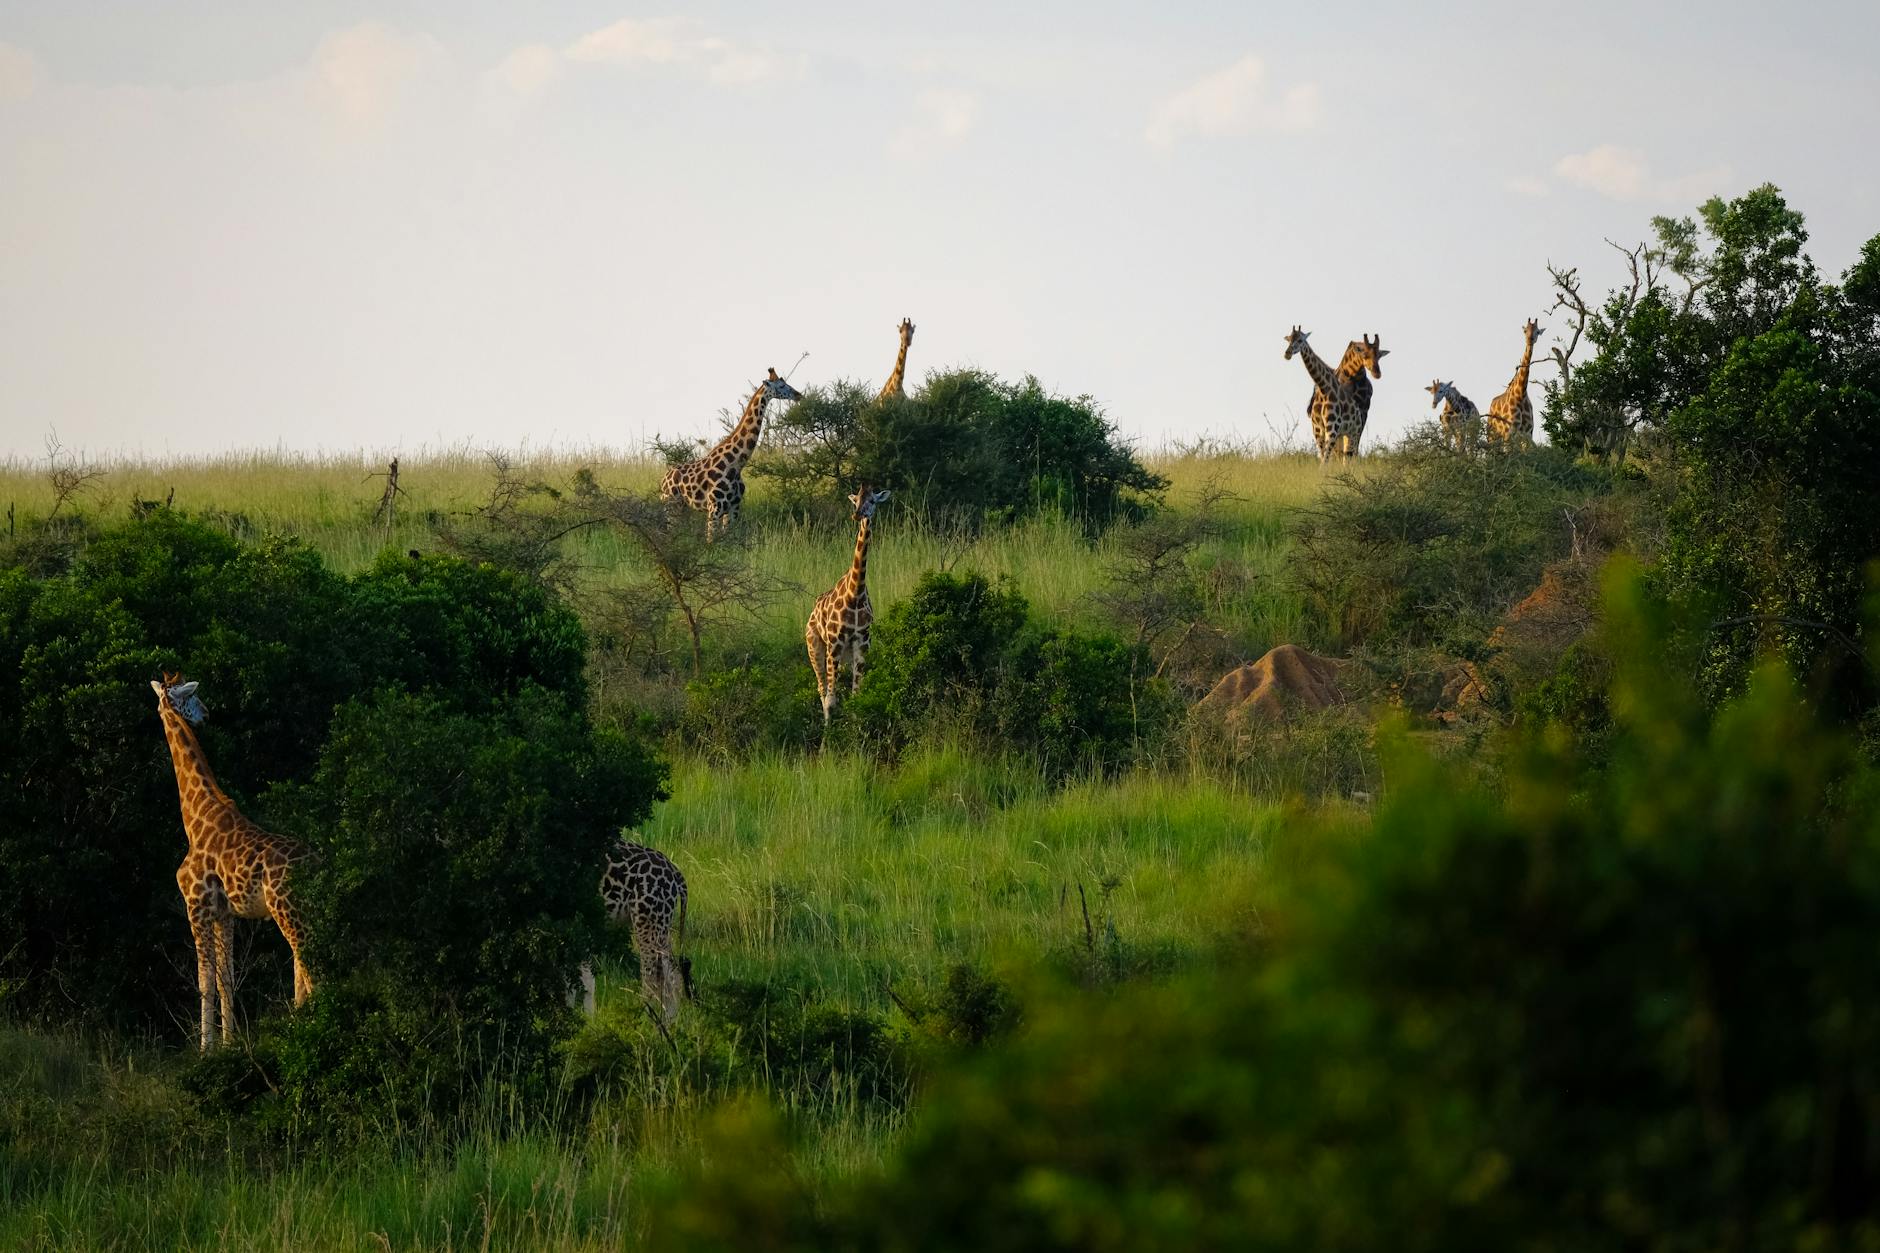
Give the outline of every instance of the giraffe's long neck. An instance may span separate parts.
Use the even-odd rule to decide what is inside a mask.
[[[1522,358],[1509,387],[1509,391],[1525,395],[1528,384],[1534,340],[1533,338],[1527,338]]]
[[[1364,371],[1365,365],[1361,346],[1355,342],[1348,345],[1335,374],[1341,382],[1349,383]]]
[[[761,383],[748,402],[738,424],[712,451],[711,459],[721,463],[728,463],[735,468],[740,468],[749,460],[757,445],[769,399],[766,387]]]
[[[175,772],[187,835],[193,845],[197,837],[191,819],[205,811],[234,806],[233,802],[219,786],[191,726],[178,714],[166,707],[162,712],[162,720]]]
[[[903,395],[906,362],[912,336],[903,331],[894,367],[884,386],[878,394],[877,400]]]
[[[872,521],[872,517],[864,517],[859,524],[856,546],[848,578],[851,594],[859,593],[865,585],[867,553]]]
[[[1334,394],[1338,389],[1339,381],[1333,370],[1316,353],[1308,344],[1302,344],[1297,352],[1315,384],[1329,395]]]

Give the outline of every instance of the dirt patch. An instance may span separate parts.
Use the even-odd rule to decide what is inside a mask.
[[[1342,663],[1336,659],[1321,657],[1295,645],[1287,644],[1276,647],[1256,661],[1242,666],[1222,677],[1196,707],[1230,720],[1277,722],[1293,711],[1316,711],[1345,703],[1348,698],[1338,683]]]

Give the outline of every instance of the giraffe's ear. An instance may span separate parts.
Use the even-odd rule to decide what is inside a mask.
[[[891,490],[885,489],[874,494],[875,501],[885,501],[889,499],[891,495]]]
[[[199,681],[189,681],[170,690],[174,700],[186,700],[195,693],[199,685]]]
[[[1379,348],[1376,352],[1376,356],[1380,358],[1385,355],[1389,355],[1390,350],[1387,350]]]

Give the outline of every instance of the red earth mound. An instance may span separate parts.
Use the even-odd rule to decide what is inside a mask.
[[[1227,673],[1199,703],[1198,708],[1214,711],[1231,720],[1278,721],[1294,710],[1316,711],[1346,702],[1338,681],[1341,664],[1337,659],[1321,657],[1295,645],[1287,644],[1275,647],[1256,661]]]

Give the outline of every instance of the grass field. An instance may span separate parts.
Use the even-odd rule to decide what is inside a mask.
[[[684,867],[692,894],[686,946],[702,989],[739,980],[898,1021],[894,997],[932,984],[962,962],[1012,978],[1119,979],[1186,968],[1259,927],[1262,889],[1275,865],[1301,853],[1293,811],[1229,783],[1180,768],[1056,784],[1029,762],[931,742],[891,765],[842,754],[787,750],[734,760],[671,746],[673,792],[642,833]],[[723,1095],[649,1082],[554,1133],[543,1111],[496,1105],[483,1111],[474,1134],[447,1147],[393,1133],[346,1155],[274,1145],[256,1159],[253,1143],[199,1109],[175,1083],[180,1041],[84,1040],[11,1027],[0,1031],[0,1248],[611,1248],[630,1241],[661,1181],[696,1157],[700,1122]],[[486,499],[492,473],[481,454],[404,457],[399,522],[390,534],[370,524],[381,487],[366,457],[234,456],[206,461],[114,463],[77,498],[84,513],[105,520],[127,515],[134,500],[166,498],[245,537],[299,536],[342,572],[367,566],[383,548],[434,548],[433,525]],[[1223,532],[1201,559],[1237,561],[1253,581],[1227,619],[1250,655],[1293,636],[1298,608],[1279,586],[1288,508],[1310,501],[1324,479],[1309,456],[1151,458],[1178,510],[1212,486],[1229,491]],[[961,540],[889,512],[878,523],[869,580],[878,607],[902,597],[924,571],[944,564],[1008,576],[1044,616],[1061,621],[1087,616],[1110,552],[1068,519],[1044,516]],[[791,523],[755,476],[745,510],[756,564],[801,588],[768,606],[758,630],[794,644],[810,601],[845,569],[853,532]],[[897,1105],[784,1085],[767,1092],[803,1132],[797,1165],[814,1186],[879,1163],[905,1115]],[[584,464],[610,488],[651,487],[655,464],[600,453],[537,458],[516,466],[529,478],[564,484]],[[589,589],[634,578],[634,553],[598,527],[569,541]],[[55,500],[41,464],[0,465],[0,504],[43,517]],[[630,966],[601,964],[601,1021],[636,1020],[641,1011]]]
[[[382,462],[359,455],[238,454],[208,460],[100,462],[103,474],[77,497],[79,507],[99,518],[123,517],[136,499],[165,500],[173,489],[177,508],[212,513],[244,539],[275,534],[302,538],[341,573],[361,569],[385,549],[434,548],[433,526],[471,511],[488,497],[493,474],[486,454],[461,450],[402,457],[397,523],[390,531],[371,524],[383,489]],[[1298,607],[1276,589],[1286,543],[1286,511],[1314,498],[1326,478],[1312,455],[1289,454],[1147,457],[1148,466],[1171,481],[1166,500],[1178,510],[1212,487],[1230,493],[1221,510],[1228,527],[1201,555],[1203,561],[1233,560],[1252,575],[1257,592],[1225,613],[1226,624],[1256,653],[1297,635]],[[1090,542],[1079,526],[1059,516],[1039,517],[965,538],[937,531],[890,507],[878,520],[870,553],[870,589],[878,606],[902,597],[925,571],[947,564],[1009,577],[1040,612],[1057,621],[1076,616],[1104,578],[1105,544]],[[753,531],[753,564],[796,589],[770,604],[761,623],[762,632],[797,641],[813,599],[844,573],[854,533],[801,526],[780,515],[765,477],[752,473],[744,520]],[[596,450],[512,459],[514,472],[532,481],[565,486],[579,467],[590,467],[603,487],[651,490],[663,469],[655,461]],[[601,589],[629,581],[643,572],[636,553],[616,533],[598,527],[574,537],[568,546],[586,585]],[[15,506],[21,518],[44,517],[55,504],[44,461],[0,462],[0,504]]]

